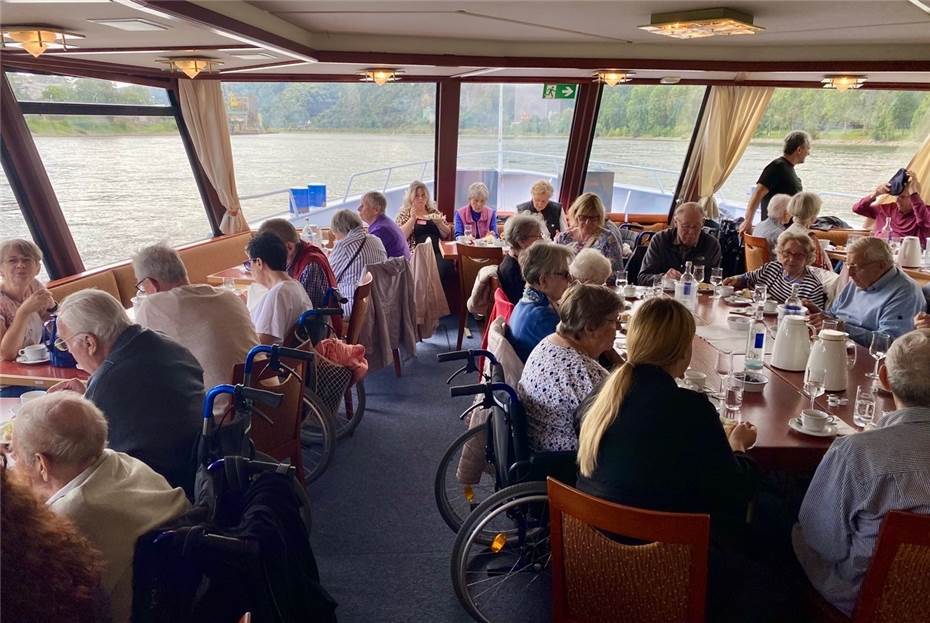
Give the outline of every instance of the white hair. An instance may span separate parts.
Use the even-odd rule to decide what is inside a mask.
[[[108,430],[107,421],[99,408],[79,394],[71,391],[61,391],[27,402],[17,414],[13,436],[17,458],[31,465],[36,454],[46,455],[54,465],[79,466],[88,464],[100,456],[106,445]]]
[[[474,182],[468,188],[468,193],[467,197],[469,200],[473,199],[481,199],[488,200],[489,196],[489,191],[486,185],[480,182]]]
[[[930,382],[928,382],[928,370],[930,370],[930,329],[916,329],[896,339],[887,352],[885,363],[888,375],[888,382],[895,397],[905,406],[930,408]]]
[[[701,215],[701,219],[706,218],[706,214],[704,208],[699,203],[695,202],[687,202],[683,203],[676,208],[674,212],[674,217],[677,217],[687,211],[694,211]]]
[[[133,270],[138,281],[148,278],[154,279],[164,286],[174,286],[185,284],[189,281],[187,270],[177,251],[162,242],[154,245],[143,247],[132,259]]]
[[[894,264],[894,259],[890,248],[885,241],[877,237],[867,236],[855,240],[847,245],[847,255],[854,253],[858,256],[857,259],[859,263],[874,262],[878,262],[888,267]]]
[[[376,191],[369,191],[364,194],[362,198],[363,202],[369,202],[372,206],[376,208],[379,213],[384,214],[387,208],[387,199],[383,193]]]
[[[526,245],[523,243],[538,232],[544,239],[548,239],[548,233],[543,218],[539,214],[526,212],[522,212],[514,215],[507,219],[504,226],[503,238],[510,246],[519,249],[523,249]]]
[[[333,231],[343,235],[347,234],[354,229],[363,226],[362,220],[356,212],[347,209],[343,209],[336,212],[333,216],[331,222],[331,227]]]
[[[776,248],[776,254],[780,254],[788,243],[795,242],[801,245],[807,254],[806,264],[811,265],[816,258],[816,251],[814,243],[808,234],[795,230],[789,228],[780,234],[777,239]]]
[[[66,297],[59,307],[58,321],[66,325],[73,334],[86,333],[93,335],[106,345],[111,346],[122,332],[131,326],[132,324],[120,302],[108,293],[97,289],[86,289],[74,293]]]
[[[596,249],[590,248],[586,248],[577,252],[569,267],[569,271],[572,277],[583,283],[604,285],[612,272],[612,265],[609,259]]]
[[[781,220],[784,216],[786,214],[788,205],[792,196],[781,193],[770,198],[767,208],[768,216],[776,220]]]
[[[815,193],[806,191],[802,191],[794,195],[789,202],[788,206],[788,210],[795,222],[809,229],[821,210],[822,202],[821,198]]]

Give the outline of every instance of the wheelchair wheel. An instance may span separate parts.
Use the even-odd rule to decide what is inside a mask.
[[[336,439],[342,439],[353,434],[364,414],[366,405],[366,395],[363,382],[361,381],[352,385],[347,390],[334,415],[336,434]]]
[[[475,620],[484,623],[505,623],[509,621],[537,621],[550,620],[551,583],[547,493],[545,481],[534,481],[514,485],[497,492],[479,505],[464,522],[454,544],[451,562],[452,583],[460,603]],[[496,534],[488,545],[482,542],[486,533]]]
[[[494,476],[485,459],[486,427],[481,426],[467,430],[454,441],[445,452],[440,462],[435,476],[434,493],[438,509],[444,521],[454,532],[458,532],[467,516],[482,502],[495,492]],[[475,440],[471,445],[480,445],[480,459],[486,463],[481,472],[477,483],[464,484],[459,481],[456,474],[465,447],[471,440]]]
[[[304,416],[301,433],[304,473],[304,484],[314,481],[322,475],[334,457],[336,442],[336,431],[332,416],[327,408],[320,403],[318,398],[312,393],[304,391]]]

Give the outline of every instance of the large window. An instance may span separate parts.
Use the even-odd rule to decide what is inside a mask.
[[[175,246],[211,236],[209,224],[174,118],[170,115],[164,90],[92,79],[7,74],[26,114],[32,111],[28,102],[111,104],[160,107],[155,116],[126,116],[27,114],[26,119],[74,240],[87,268],[124,260],[144,245],[165,241]]]
[[[401,204],[403,193],[411,181],[419,179],[432,183],[435,132],[435,84],[398,83],[385,85],[332,83],[224,83],[238,189],[245,217],[252,223],[289,211],[289,189],[315,184],[326,184],[328,210],[313,211],[316,222],[326,222],[336,207],[357,207],[360,194],[370,190],[384,191],[388,198],[388,214],[395,214]]]
[[[776,89],[770,104],[752,140],[739,164],[718,193],[718,203],[722,203],[722,209],[741,216],[763,167],[781,154],[783,137],[793,130],[804,130],[812,135],[812,150],[805,162],[795,168],[805,190],[817,192],[823,199],[822,215],[836,216],[857,227],[864,219],[852,213],[851,208],[856,201],[890,178],[897,169],[906,166],[930,131],[930,92],[886,91],[859,90],[842,92],[816,89]]]
[[[703,86],[622,85],[614,87],[604,86],[585,186],[586,191],[596,192],[604,201],[608,211],[644,214],[667,214],[669,210],[705,90]]]
[[[530,188],[538,179],[546,179],[553,184],[557,200],[575,106],[575,99],[544,99],[544,84],[467,84],[462,84],[461,95],[456,190],[456,208],[467,203],[467,188],[472,182],[483,181],[490,190],[489,205],[505,210],[513,210],[515,205],[530,200]]]
[[[0,167],[0,231],[4,240],[14,238],[32,240],[31,234],[13,193],[4,170]],[[43,262],[38,279],[44,283],[48,281],[48,273]]]

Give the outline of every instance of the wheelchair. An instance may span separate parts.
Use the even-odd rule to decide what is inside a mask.
[[[528,444],[525,413],[514,389],[508,385],[483,376],[483,383],[450,388],[451,396],[481,396],[469,410],[483,406],[491,411],[484,428],[487,438],[485,449],[487,468],[483,473],[479,493],[488,494],[475,504],[475,486],[471,484],[472,498],[467,505],[448,505],[444,512],[455,512],[460,522],[451,558],[450,570],[456,595],[465,609],[476,621],[500,623],[518,616],[520,620],[548,620],[551,589],[549,564],[550,560],[546,477],[550,476],[574,485],[576,452],[533,452]],[[485,351],[462,351],[440,355],[442,361],[466,359],[466,364],[459,372],[476,370],[475,357],[487,357],[494,377],[500,369],[492,354]],[[454,480],[447,457],[461,451],[456,444],[476,429],[472,428],[449,448],[437,474],[437,503],[440,502],[439,483]],[[514,613],[514,599],[519,599],[523,607],[519,613]]]

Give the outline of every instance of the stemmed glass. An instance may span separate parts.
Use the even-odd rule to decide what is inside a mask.
[[[716,267],[711,269],[710,282],[714,289],[713,299],[718,300],[721,298],[720,287],[722,285],[723,277],[723,268]]]
[[[870,354],[876,361],[874,371],[865,375],[876,381],[879,377],[878,373],[880,362],[884,357],[890,345],[891,338],[887,333],[876,331],[872,333],[872,338],[870,348]]]
[[[810,396],[811,402],[810,409],[815,410],[815,399],[819,396],[823,394],[825,390],[824,386],[826,373],[826,370],[822,368],[808,368],[805,370],[804,383],[804,389],[808,396]]]
[[[733,369],[733,357],[731,352],[727,351],[717,351],[716,364],[715,369],[720,378],[720,386],[719,397],[722,399],[726,397],[726,380],[732,371]]]

